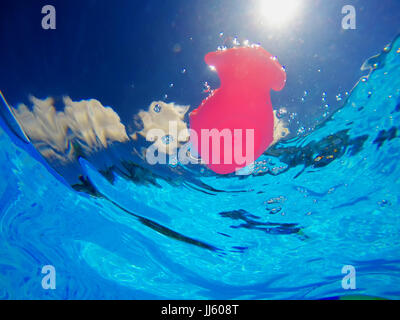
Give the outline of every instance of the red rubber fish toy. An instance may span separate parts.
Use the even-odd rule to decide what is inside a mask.
[[[270,96],[270,90],[278,91],[282,90],[286,82],[286,73],[275,57],[261,47],[238,47],[230,49],[208,53],[205,57],[205,62],[216,70],[220,78],[220,87],[212,92],[190,115],[191,143],[204,162],[210,169],[219,174],[226,174],[234,172],[243,167],[250,164],[260,156],[273,143],[274,117]]]

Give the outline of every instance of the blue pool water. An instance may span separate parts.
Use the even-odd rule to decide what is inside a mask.
[[[88,160],[80,158],[80,166],[90,182],[91,192],[77,192],[52,170],[31,145],[18,138],[4,119],[0,118],[0,299],[104,299],[108,298],[151,299],[319,299],[350,295],[362,295],[393,299],[400,297],[400,167],[398,163],[400,155],[399,125],[400,121],[400,39],[396,39],[375,61],[374,71],[356,85],[341,108],[311,132],[277,144],[257,160],[255,173],[247,176],[220,176],[180,166],[171,169],[168,175],[146,172],[132,179],[114,172],[113,179],[105,179]],[[342,289],[342,267],[350,264],[356,269],[356,290]],[[56,290],[42,289],[43,265],[53,265],[56,271]]]

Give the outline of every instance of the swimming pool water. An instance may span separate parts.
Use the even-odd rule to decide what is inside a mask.
[[[180,166],[167,177],[146,171],[133,179],[114,173],[112,183],[102,175],[85,159],[79,160],[92,188],[93,193],[75,191],[62,181],[37,154],[33,147],[19,139],[0,117],[0,299],[309,299],[319,299],[348,295],[364,295],[395,299],[400,297],[400,168],[398,164],[400,153],[399,127],[400,119],[400,38],[396,39],[380,56],[369,76],[360,81],[349,95],[344,106],[310,133],[276,144],[258,160],[253,174],[240,176],[220,176],[206,172],[202,174]],[[56,290],[44,290],[41,286],[43,265],[53,265],[56,271]],[[342,289],[342,267],[350,264],[356,269],[356,290]]]

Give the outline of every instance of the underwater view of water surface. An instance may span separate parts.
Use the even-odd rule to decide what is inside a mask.
[[[320,299],[369,298],[400,299],[400,36],[400,3],[396,1],[288,1],[114,1],[37,1],[3,1],[0,5],[0,95],[0,299]],[[249,59],[237,60],[237,66],[226,63],[228,53],[251,52],[270,52],[273,66],[278,60],[287,81],[271,85],[271,117],[271,135],[268,146],[254,162],[233,172],[222,174],[204,162],[188,134],[197,107],[215,103],[206,119],[243,121],[251,116],[258,80],[248,89],[245,82],[235,94],[245,102],[237,107],[235,100],[221,113],[217,98],[224,92],[229,70],[250,70]],[[203,56],[215,51],[221,59],[207,67]]]

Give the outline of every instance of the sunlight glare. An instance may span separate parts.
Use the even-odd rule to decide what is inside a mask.
[[[299,13],[300,9],[301,0],[260,0],[260,11],[261,15],[265,18],[265,22],[273,26],[277,27],[281,27],[285,25],[289,20],[293,18]]]

